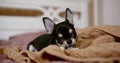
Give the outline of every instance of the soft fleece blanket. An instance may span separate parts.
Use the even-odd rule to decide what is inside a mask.
[[[4,48],[6,49],[1,48],[1,53],[16,62],[21,63],[42,63],[54,61],[67,61],[77,63],[83,62],[86,63],[92,62],[94,63],[99,62],[104,63],[108,62],[109,63],[119,63],[120,61],[120,42],[119,44],[120,40],[120,26],[112,26],[106,25],[108,26],[96,26],[83,29],[79,30],[77,30],[78,37],[77,38],[77,43],[76,47],[77,49],[62,50],[57,46],[55,45],[51,45],[38,52],[32,52],[25,50],[21,50],[21,47],[15,46],[11,46],[8,48]]]

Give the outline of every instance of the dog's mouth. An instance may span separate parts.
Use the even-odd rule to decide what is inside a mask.
[[[70,45],[66,46],[65,45],[65,49],[74,48],[75,46],[75,44]]]
[[[61,45],[60,47],[62,50],[74,48],[75,46],[75,44],[71,45],[68,45],[64,46],[66,45]]]
[[[69,43],[66,42],[68,41],[64,41],[62,44],[58,42],[56,42],[59,47],[63,50],[68,49],[75,48],[76,43],[74,39],[73,42]]]

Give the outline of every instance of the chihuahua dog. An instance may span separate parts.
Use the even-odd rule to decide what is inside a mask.
[[[73,48],[75,46],[76,42],[76,32],[74,26],[73,20],[73,16],[71,11],[68,7],[66,10],[66,16],[65,21],[61,22],[57,24],[55,24],[52,20],[47,17],[44,17],[43,20],[44,25],[46,30],[47,30],[48,34],[45,34],[38,37],[34,40],[28,44],[27,49],[30,51],[39,51],[45,47],[47,47],[47,46],[52,44],[57,45],[63,50],[66,49]]]

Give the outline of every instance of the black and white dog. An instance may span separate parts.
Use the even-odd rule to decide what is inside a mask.
[[[76,32],[74,26],[73,20],[73,16],[71,11],[68,7],[66,10],[66,17],[65,21],[61,22],[57,24],[55,24],[52,20],[47,17],[45,17],[44,16],[43,21],[45,28],[49,34],[45,34],[38,37],[34,40],[28,44],[27,49],[30,51],[38,51],[42,49],[47,46],[52,44],[57,45],[62,49],[65,50],[63,49],[68,49],[74,47],[76,43]]]

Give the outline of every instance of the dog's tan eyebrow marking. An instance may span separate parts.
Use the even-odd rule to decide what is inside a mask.
[[[58,35],[58,37],[62,37],[63,36],[60,32]]]
[[[69,33],[72,33],[73,30],[71,29],[69,29]]]

